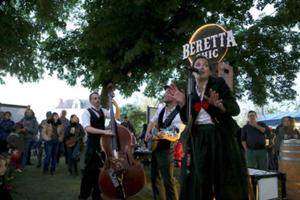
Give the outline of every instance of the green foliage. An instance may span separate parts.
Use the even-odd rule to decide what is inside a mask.
[[[21,82],[30,82],[39,80],[45,70],[45,60],[43,63],[41,57],[43,46],[42,42],[44,38],[52,35],[56,35],[56,31],[62,31],[65,27],[65,21],[68,17],[70,9],[74,5],[76,4],[77,0],[67,0],[63,1],[53,0],[35,0],[31,1],[12,0],[6,1],[1,5],[0,20],[0,70],[0,81],[2,81],[1,77],[5,76],[5,74],[9,74],[13,76],[17,76]]]
[[[124,116],[128,116],[129,121],[130,121],[135,129],[137,137],[138,136],[140,135],[142,131],[142,127],[145,122],[146,124],[146,112],[141,110],[141,108],[136,105],[130,104],[125,104],[121,109],[121,119],[123,122]]]
[[[149,96],[156,96],[162,89],[164,85],[172,81],[178,82],[181,86],[185,86],[187,72],[184,68],[190,63],[181,60],[182,45],[186,43],[191,35],[198,27],[207,23],[217,23],[235,31],[238,47],[231,49],[225,59],[233,65],[235,73],[235,92],[240,97],[247,95],[255,104],[262,105],[266,103],[268,99],[279,101],[295,98],[296,93],[292,88],[296,75],[299,71],[299,16],[300,2],[296,0],[263,0],[257,1],[227,0],[215,0],[189,1],[171,0],[165,1],[151,0],[89,0],[81,1],[35,0],[20,4],[24,1],[11,1],[0,21],[1,29],[0,36],[12,41],[0,41],[0,72],[8,72],[25,81],[37,80],[46,68],[50,73],[57,72],[59,78],[66,80],[69,84],[74,85],[80,79],[81,84],[91,89],[98,89],[105,80],[111,79],[116,83],[116,87],[126,96],[130,95],[140,87],[143,83],[147,83],[145,94]],[[270,3],[274,6],[275,12],[268,16],[262,16],[260,20],[254,20],[249,11],[255,5],[257,9],[262,10]],[[76,29],[66,30],[66,20],[72,21],[76,25]],[[1,28],[8,24],[7,30]],[[13,36],[8,38],[7,33]]]
[[[103,80],[112,79],[123,94],[129,96],[140,87],[143,82],[147,83],[145,94],[149,96],[155,96],[161,91],[163,86],[171,81],[177,82],[184,87],[186,80],[186,74],[185,65],[189,64],[181,59],[181,45],[185,43],[194,31],[201,25],[212,22],[222,24],[227,28],[235,31],[239,47],[230,50],[227,60],[234,66],[236,74],[236,82],[235,87],[237,95],[241,96],[248,94],[249,98],[259,105],[265,104],[268,98],[278,101],[294,98],[296,93],[291,88],[299,68],[299,52],[297,48],[297,42],[299,38],[299,33],[290,29],[298,24],[299,20],[296,7],[300,4],[296,1],[258,1],[257,9],[262,9],[269,3],[273,3],[276,10],[275,15],[263,17],[260,21],[254,21],[248,11],[253,7],[253,2],[228,0],[218,1],[177,1],[171,0],[162,2],[145,0],[133,1],[90,1],[84,2],[85,13],[82,17],[83,26],[75,32],[62,39],[54,41],[61,50],[57,52],[58,56],[54,58],[54,69],[65,67],[68,72],[62,73],[69,82],[75,84],[75,77],[83,76],[83,85],[97,89]],[[127,76],[129,72],[133,73],[131,77]],[[52,45],[52,41],[47,41]],[[65,56],[61,54],[71,54]],[[60,46],[57,41],[61,42]]]

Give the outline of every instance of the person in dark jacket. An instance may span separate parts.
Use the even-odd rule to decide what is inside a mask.
[[[26,164],[30,164],[31,148],[36,141],[37,141],[38,127],[38,123],[34,113],[32,109],[27,108],[24,114],[24,117],[18,122],[22,124],[24,128],[21,130],[24,134],[24,151],[22,155],[22,168],[24,168]]]
[[[187,137],[185,152],[185,157],[183,165],[180,200],[210,200],[214,199],[219,200],[225,199],[244,200],[248,199],[248,174],[245,160],[240,150],[235,137],[236,129],[235,123],[232,117],[238,115],[240,110],[235,98],[223,78],[219,78],[211,76],[211,70],[208,61],[205,57],[199,56],[194,60],[192,67],[196,68],[199,73],[193,72],[195,83],[191,96],[191,105],[188,106],[187,96],[172,83],[170,93],[176,100],[181,109],[180,114],[182,121],[188,125],[185,132],[181,135]],[[187,108],[191,109],[191,116],[187,116]]]
[[[71,115],[70,121],[70,125],[66,127],[65,134],[65,144],[68,156],[67,155],[68,161],[68,166],[69,174],[77,176],[78,174],[77,164],[79,160],[80,151],[80,147],[83,141],[82,140],[85,135],[85,132],[79,121],[78,117],[75,115]]]
[[[5,111],[3,120],[0,121],[0,153],[9,151],[8,150],[8,147],[7,138],[9,134],[13,131],[14,131],[15,125],[15,124],[11,119],[11,114],[10,112],[6,112]]]
[[[8,163],[7,162],[7,158],[3,155],[0,154],[0,194],[1,200],[12,200],[12,195],[11,197],[10,191],[6,183],[6,180],[5,175],[7,171],[7,167]]]
[[[135,137],[136,132],[135,134],[135,130],[133,126],[129,120],[127,115],[126,117],[125,115],[124,120],[121,124],[122,125],[129,129],[134,135]]]
[[[264,123],[256,121],[257,115],[255,111],[249,111],[248,114],[248,121],[246,125],[242,128],[242,143],[246,153],[247,161],[247,166],[251,168],[254,168],[263,170],[267,170],[268,168],[268,155],[266,147],[267,146],[266,141],[269,141],[269,138],[270,134],[269,129]]]

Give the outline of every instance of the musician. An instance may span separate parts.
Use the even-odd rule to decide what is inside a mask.
[[[159,140],[156,149],[152,151],[151,170],[151,179],[153,194],[154,199],[167,200],[178,200],[178,193],[175,184],[175,180],[173,172],[174,168],[174,143],[164,139],[163,140]],[[155,114],[152,118],[148,125],[145,138],[146,142],[150,140],[152,136],[151,131],[155,126],[160,132],[167,128],[174,127],[174,134],[179,134],[180,129],[182,129],[182,123],[179,115],[179,111],[176,107],[176,102],[172,99],[167,91],[168,91],[169,86],[166,86],[166,91],[164,95],[164,101],[166,105],[163,107],[159,107]]]
[[[236,130],[234,121],[231,117],[238,115],[240,111],[239,107],[224,79],[211,76],[211,69],[207,59],[204,57],[200,56],[195,59],[192,66],[199,72],[192,72],[196,82],[191,95],[191,105],[190,105],[192,120],[187,115],[187,100],[185,94],[180,90],[174,84],[170,86],[169,92],[176,100],[181,109],[180,114],[182,120],[185,124],[189,124],[186,134],[188,134],[187,146],[185,154],[185,159],[181,187],[180,199],[189,200],[211,200],[214,198],[218,200],[226,199],[244,200],[248,199],[247,169],[245,160],[238,146],[235,136]]]
[[[105,118],[109,118],[110,114],[108,110],[100,106],[100,96],[98,92],[94,92],[90,94],[89,99],[91,107],[84,111],[82,118],[82,124],[88,136],[87,143],[87,147],[85,157],[85,163],[86,165],[84,171],[83,169],[83,174],[81,182],[80,192],[79,199],[81,200],[88,199],[91,193],[92,195],[92,200],[98,200],[102,199],[98,185],[99,168],[103,166],[103,161],[101,157],[101,153],[100,140],[101,135],[112,135],[111,130],[105,130]],[[113,103],[116,108],[116,119],[120,112],[117,104],[114,100]]]

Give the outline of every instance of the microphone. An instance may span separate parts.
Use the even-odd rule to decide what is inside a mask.
[[[194,72],[198,74],[202,74],[203,72],[200,70],[196,68],[192,67],[188,67],[188,70]]]

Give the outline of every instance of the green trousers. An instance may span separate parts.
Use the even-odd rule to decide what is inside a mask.
[[[267,150],[265,149],[258,150],[248,149],[247,152],[247,167],[252,168],[264,170],[267,170],[268,168],[268,159]]]
[[[174,150],[175,149],[172,148],[168,149],[160,150],[152,152],[151,169],[151,181],[154,200],[178,200],[178,194],[175,183],[174,172]]]

